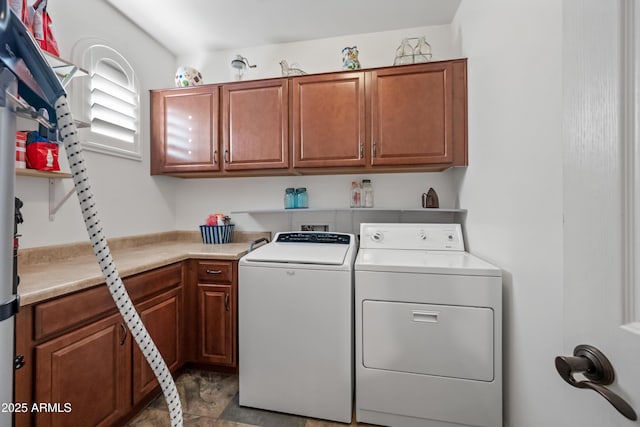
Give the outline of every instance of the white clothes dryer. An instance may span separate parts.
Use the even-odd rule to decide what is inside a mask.
[[[361,422],[398,427],[502,426],[502,282],[500,269],[466,252],[460,224],[361,224],[360,249],[355,263],[356,389],[356,419]]]

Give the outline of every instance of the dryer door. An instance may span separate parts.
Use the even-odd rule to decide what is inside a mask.
[[[362,304],[362,347],[363,365],[368,368],[483,381],[492,381],[494,377],[494,314],[491,308],[441,305],[365,300]]]

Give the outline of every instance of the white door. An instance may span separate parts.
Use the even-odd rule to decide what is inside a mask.
[[[560,354],[571,355],[576,344],[588,344],[597,347],[612,363],[616,376],[614,382],[608,388],[624,399],[640,414],[640,337],[638,301],[640,297],[640,265],[637,261],[640,241],[633,227],[640,228],[640,221],[634,221],[640,212],[634,205],[640,198],[640,185],[633,167],[637,146],[634,123],[640,124],[634,116],[634,71],[626,59],[639,57],[633,51],[634,37],[625,36],[634,31],[635,0],[564,0],[563,66],[564,156],[563,162],[564,230],[564,348]],[[630,421],[618,412],[602,397],[592,390],[575,388],[563,382],[564,388],[564,420],[558,420],[558,426],[638,426],[639,422]],[[577,374],[576,380],[585,378]]]

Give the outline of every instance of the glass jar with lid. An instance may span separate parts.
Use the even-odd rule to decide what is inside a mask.
[[[287,209],[292,209],[296,207],[296,193],[294,188],[290,187],[285,189],[284,204],[284,208]]]
[[[296,188],[296,208],[308,208],[308,196],[306,187]]]

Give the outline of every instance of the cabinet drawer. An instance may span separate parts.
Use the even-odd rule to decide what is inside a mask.
[[[211,283],[219,283],[223,282],[228,283],[232,282],[233,278],[233,263],[229,261],[198,261],[198,282]]]
[[[116,309],[115,305],[106,286],[103,284],[96,287],[39,304],[34,307],[34,337],[36,341],[68,330]],[[127,289],[131,298],[135,302],[168,288],[180,285],[181,281],[181,264],[179,263],[157,269],[147,273],[142,273],[128,278],[124,280]]]
[[[173,287],[179,286],[182,281],[182,263],[177,263],[129,277],[124,280],[127,289],[130,295],[131,299],[135,302],[152,295],[158,294],[160,292]]]
[[[95,318],[115,308],[113,301],[106,286],[102,284],[97,287],[82,291],[40,304],[34,307],[34,339],[39,340],[61,332],[65,331],[71,327],[78,325]]]

